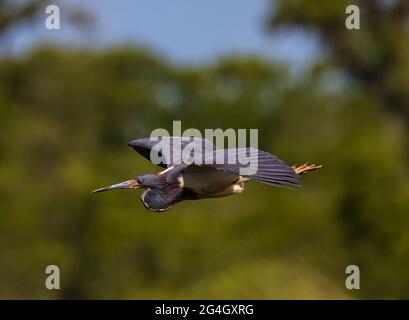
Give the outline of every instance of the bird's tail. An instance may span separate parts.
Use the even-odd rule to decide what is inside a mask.
[[[318,165],[306,163],[300,166],[296,165],[292,166],[293,169],[296,174],[301,175],[305,174],[311,171],[313,171],[319,169],[323,167],[322,165]]]

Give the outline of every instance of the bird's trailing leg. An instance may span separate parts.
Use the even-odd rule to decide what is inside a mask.
[[[323,167],[322,165],[318,165],[306,163],[300,166],[296,165],[292,166],[292,169],[293,167],[295,173],[299,175],[302,175],[308,172],[313,171],[317,169],[319,169]]]

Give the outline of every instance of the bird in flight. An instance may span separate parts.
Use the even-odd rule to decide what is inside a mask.
[[[323,166],[306,163],[300,166],[295,165],[291,167],[270,153],[253,148],[218,149],[210,140],[195,138],[186,139],[179,137],[161,137],[166,143],[162,144],[161,154],[163,161],[158,165],[165,168],[162,172],[137,176],[129,180],[93,191],[94,193],[120,189],[144,189],[140,198],[146,209],[156,212],[162,212],[171,209],[173,205],[184,200],[193,200],[223,197],[243,192],[245,182],[252,180],[260,181],[272,186],[293,188],[300,186],[300,176],[308,172],[321,168]],[[152,163],[152,151],[159,142],[148,138],[143,138],[130,141],[128,145]],[[172,159],[172,149],[179,145],[182,149],[188,145],[200,147],[194,150],[203,150],[194,155],[204,160],[198,163],[186,158],[178,161]],[[244,158],[248,160],[250,156],[257,161],[257,170],[250,174],[242,173]],[[224,161],[205,161],[209,159],[221,159]],[[237,159],[233,163],[228,159]]]

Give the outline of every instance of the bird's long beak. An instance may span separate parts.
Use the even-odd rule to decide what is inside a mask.
[[[120,189],[128,189],[139,188],[140,186],[140,185],[136,179],[132,179],[123,182],[106,187],[101,188],[93,191],[91,192],[95,193],[113,190]]]

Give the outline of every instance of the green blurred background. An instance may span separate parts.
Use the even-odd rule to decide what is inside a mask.
[[[257,55],[234,55],[221,57],[214,62],[190,65],[173,62],[136,44],[119,45],[109,48],[74,48],[68,45],[38,45],[27,51],[15,53],[4,49],[0,57],[0,289],[0,298],[79,299],[107,298],[124,299],[182,298],[213,299],[310,299],[409,298],[409,142],[409,2],[405,0],[383,1],[353,1],[361,8],[361,30],[350,31],[345,28],[345,9],[350,1],[276,0],[265,24],[266,32],[298,29],[314,33],[319,38],[321,55],[302,71],[292,72],[289,64]],[[290,164],[307,162],[322,163],[326,168],[304,177],[304,186],[300,191],[283,190],[256,183],[248,183],[244,194],[220,199],[182,202],[164,214],[156,214],[143,209],[138,192],[115,192],[99,195],[89,193],[95,188],[159,169],[126,147],[127,140],[148,136],[154,128],[172,129],[172,120],[181,120],[184,128],[259,128],[259,148],[275,154]],[[7,39],[15,28],[30,28],[30,23],[43,18],[45,1],[1,1],[0,6],[0,41]],[[345,267],[351,264],[359,265],[361,272],[361,290],[348,291],[345,287]],[[57,264],[61,271],[61,290],[48,291],[45,287],[45,266]],[[86,29],[86,15],[76,14],[70,22]]]

